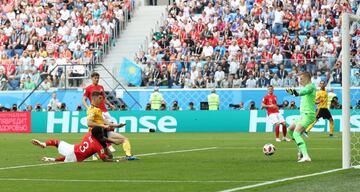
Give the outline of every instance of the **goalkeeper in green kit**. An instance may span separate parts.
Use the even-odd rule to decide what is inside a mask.
[[[298,162],[309,162],[312,160],[308,154],[307,147],[304,140],[301,136],[305,128],[306,128],[316,119],[315,106],[316,91],[316,87],[311,81],[311,76],[309,72],[303,72],[300,77],[300,84],[305,87],[298,92],[294,89],[290,88],[285,91],[292,95],[297,96],[301,96],[300,103],[300,118],[293,122],[288,129],[288,133],[290,136],[296,143],[299,151],[298,156]]]

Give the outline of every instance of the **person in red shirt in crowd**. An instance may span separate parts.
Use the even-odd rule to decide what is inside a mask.
[[[279,132],[280,124],[282,125],[283,135],[282,141],[289,141],[291,140],[286,137],[287,132],[286,125],[286,123],[283,116],[279,113],[279,110],[277,104],[277,98],[273,93],[273,89],[274,89],[272,85],[269,85],[268,88],[268,94],[265,96],[264,97],[262,103],[262,108],[267,108],[268,120],[271,124],[275,124],[276,126],[275,125],[276,142],[281,142],[280,138],[279,137]]]
[[[197,24],[195,26],[196,31],[200,33],[205,29],[205,25],[203,23],[201,18],[199,18]]]
[[[277,38],[275,33],[273,33],[272,32],[271,37],[269,40],[269,44],[276,45],[274,46],[279,47],[279,39]]]
[[[261,64],[269,64],[272,60],[272,58],[273,54],[269,51],[265,49],[264,49],[261,55]]]
[[[120,162],[120,159],[113,159],[112,153],[107,149],[106,144],[106,139],[104,136],[104,132],[103,128],[99,127],[93,127],[92,130],[85,135],[80,143],[74,145],[63,141],[53,139],[42,142],[36,139],[31,140],[33,144],[42,148],[45,148],[49,146],[53,146],[57,148],[59,152],[62,156],[56,158],[50,157],[43,157],[41,161],[50,162],[58,161],[65,162],[79,162],[83,161],[95,153],[97,153],[100,158],[105,162]]]
[[[297,66],[303,70],[303,71],[306,70],[305,61],[306,59],[304,53],[303,54],[304,50],[302,49],[300,50],[295,50],[295,53],[292,55],[292,59],[295,66]]]
[[[212,37],[208,39],[208,41],[213,48],[215,48],[219,43],[218,38],[217,38],[212,35]]]

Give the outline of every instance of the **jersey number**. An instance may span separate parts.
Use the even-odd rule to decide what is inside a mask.
[[[89,147],[89,143],[88,142],[84,142],[82,147],[81,145],[80,147],[80,151],[84,153]]]

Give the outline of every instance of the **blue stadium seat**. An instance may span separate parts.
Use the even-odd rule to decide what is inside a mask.
[[[325,75],[321,75],[320,78],[323,82],[324,81],[326,80],[326,76]]]
[[[270,69],[273,73],[277,73],[278,69],[279,68],[272,68]]]
[[[285,68],[285,69],[287,72],[291,72],[293,70],[290,68]]]

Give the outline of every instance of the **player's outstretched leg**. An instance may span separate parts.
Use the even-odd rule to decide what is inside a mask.
[[[129,141],[126,137],[122,145],[126,155],[125,159],[128,160],[138,160],[140,159],[136,157],[131,154],[131,146]]]
[[[41,160],[45,162],[55,162],[55,158],[49,157],[42,157],[42,159]]]
[[[56,158],[48,157],[42,157],[42,161],[46,162],[50,162],[61,161],[61,162],[65,161],[65,157],[63,156],[61,156]]]
[[[124,136],[118,133],[112,132],[108,132],[108,140],[112,142],[117,145],[122,144],[122,146],[126,156],[125,159],[130,160],[138,160],[140,159],[132,155],[131,150],[131,145],[129,140]]]

